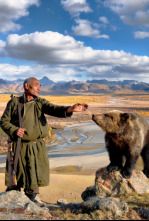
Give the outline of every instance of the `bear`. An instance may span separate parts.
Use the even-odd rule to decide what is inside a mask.
[[[142,115],[135,113],[127,113],[116,110],[117,111],[110,111],[106,113],[97,114],[92,116],[92,120],[106,132],[105,137],[105,142],[108,153],[109,153],[110,163],[107,167],[107,171],[110,172],[120,171],[123,177],[127,179],[131,178],[132,172],[139,157],[142,156],[144,163],[144,168],[143,172],[149,179],[149,125],[146,119]]]

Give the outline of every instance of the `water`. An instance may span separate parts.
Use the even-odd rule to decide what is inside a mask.
[[[55,145],[54,143],[51,145],[47,146],[48,154],[49,158],[64,157],[79,156],[92,155],[102,153],[106,151],[104,148],[104,132],[94,123],[86,123],[82,124],[78,124],[71,126],[66,127],[63,131],[57,133],[57,140],[58,140],[64,143],[62,144]],[[5,165],[7,154],[2,154],[4,155],[0,155],[0,167],[1,169],[5,168]],[[73,139],[76,139],[76,142],[73,141]]]

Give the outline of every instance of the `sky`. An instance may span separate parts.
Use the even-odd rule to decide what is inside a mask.
[[[112,80],[134,80],[143,81],[149,83],[149,0],[56,0],[0,0],[0,78],[8,80],[23,79],[31,76],[40,79],[45,76],[56,82],[61,81],[70,81],[74,80],[78,81],[97,80],[103,79]]]

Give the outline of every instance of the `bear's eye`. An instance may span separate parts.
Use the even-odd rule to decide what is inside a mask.
[[[105,117],[109,117],[108,114],[104,114]]]

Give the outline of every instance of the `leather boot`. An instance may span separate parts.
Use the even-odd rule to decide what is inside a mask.
[[[36,193],[31,194],[25,193],[26,197],[27,196],[33,203],[37,195]]]

